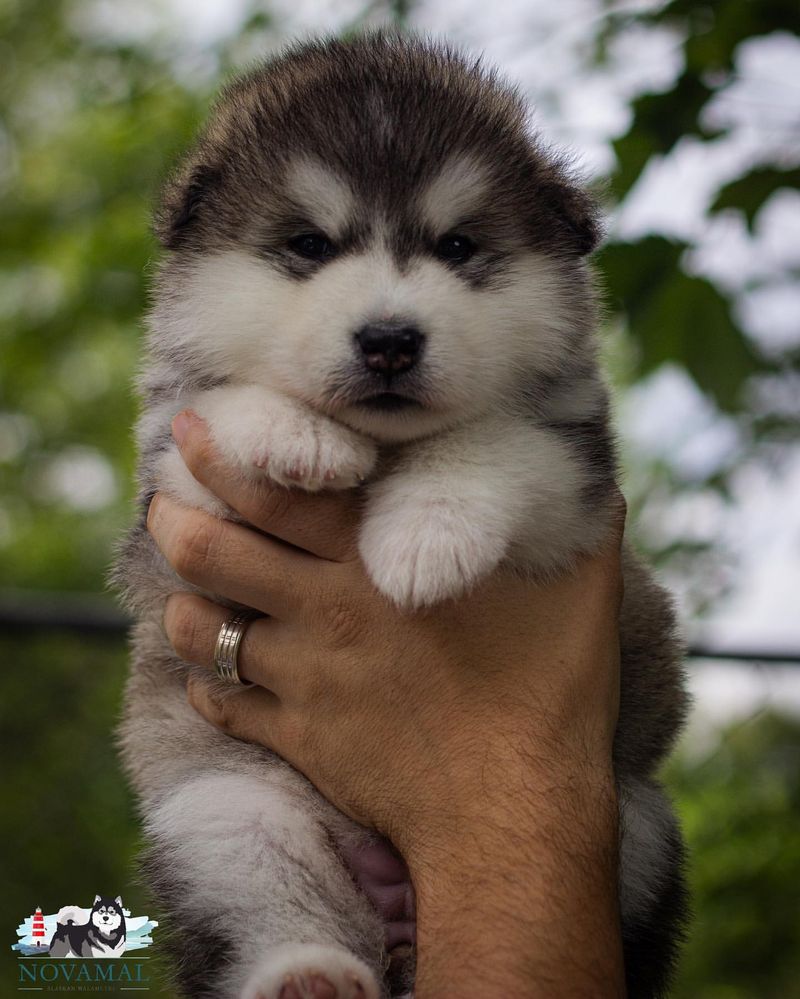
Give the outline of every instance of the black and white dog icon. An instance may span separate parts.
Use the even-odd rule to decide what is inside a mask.
[[[57,927],[50,942],[49,955],[53,957],[116,958],[124,954],[126,942],[126,926],[121,897],[112,899],[96,895],[87,922],[86,911],[74,906],[62,907],[57,916]]]

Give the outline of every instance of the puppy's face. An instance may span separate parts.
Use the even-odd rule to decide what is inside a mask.
[[[108,936],[119,929],[122,922],[121,899],[113,900],[96,896],[91,915],[91,920],[96,929]]]
[[[431,123],[410,118],[392,98],[392,73],[383,65],[385,92],[370,113],[368,100],[349,108],[318,109],[300,90],[292,126],[275,132],[281,155],[267,137],[253,142],[253,118],[242,113],[242,99],[224,128],[225,167],[194,166],[178,189],[167,242],[177,251],[164,276],[154,323],[183,359],[218,378],[259,383],[288,394],[382,441],[413,439],[468,419],[500,404],[534,375],[556,373],[585,325],[588,293],[574,244],[580,237],[563,196],[560,220],[553,193],[561,177],[537,180],[534,150],[509,122],[506,148],[494,152],[478,140],[443,148]],[[497,98],[487,86],[457,108],[460,115],[482,122]],[[311,120],[299,130],[297,119],[304,113]]]

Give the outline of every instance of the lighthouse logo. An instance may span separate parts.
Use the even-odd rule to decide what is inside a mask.
[[[37,907],[32,918],[32,928],[31,935],[37,948],[41,946],[46,936],[44,916],[40,907]]]
[[[67,904],[54,913],[46,916],[40,906],[17,927],[18,942],[12,946],[20,957],[83,958],[118,958],[129,952],[144,949],[152,944],[152,932],[159,924],[145,916],[132,916],[130,911],[123,906],[122,898],[96,895],[90,909]]]

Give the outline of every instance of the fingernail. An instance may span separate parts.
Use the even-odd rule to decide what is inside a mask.
[[[185,438],[191,427],[199,422],[198,417],[190,410],[185,410],[178,413],[174,418],[172,422],[172,435],[179,447],[183,444]]]

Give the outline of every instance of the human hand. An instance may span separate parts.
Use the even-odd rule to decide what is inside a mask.
[[[582,562],[572,574],[542,586],[500,570],[463,599],[411,614],[401,612],[373,588],[357,557],[359,494],[308,496],[265,483],[244,485],[234,479],[210,444],[201,421],[185,419],[174,429],[191,474],[257,529],[222,521],[159,496],[151,506],[148,526],[177,573],[191,583],[269,615],[250,624],[239,652],[239,674],[258,686],[217,695],[219,688],[196,675],[188,686],[191,703],[210,721],[231,735],[272,748],[306,775],[341,810],[390,837],[410,865],[421,906],[436,923],[433,886],[452,885],[478,855],[497,863],[496,846],[517,856],[531,835],[565,837],[569,856],[578,858],[583,891],[592,895],[592,864],[603,873],[595,890],[606,894],[615,869],[615,821],[611,752],[618,700],[617,613],[620,599],[619,538],[611,539],[606,552]],[[211,670],[216,636],[231,611],[190,594],[170,596],[163,623],[180,658]],[[545,871],[527,872],[540,887]]]
[[[460,820],[476,794],[474,771],[485,767],[494,755],[525,753],[536,769],[561,771],[565,765],[601,772],[608,767],[617,709],[618,684],[616,616],[621,590],[616,539],[600,556],[583,562],[575,573],[544,586],[499,571],[464,599],[412,614],[401,612],[371,586],[357,557],[358,497],[354,494],[312,496],[270,485],[237,484],[204,434],[202,421],[193,421],[180,448],[191,473],[263,534],[183,507],[164,495],[155,498],[148,523],[159,546],[183,579],[270,615],[250,624],[239,653],[240,675],[258,686],[215,697],[215,687],[194,677],[189,688],[190,701],[211,721],[232,735],[274,748],[308,776],[341,810],[389,835],[398,846],[411,848],[409,830],[428,829],[431,837],[449,832],[432,828]],[[215,638],[231,611],[187,593],[170,597],[164,619],[167,633],[181,658],[212,670]]]

